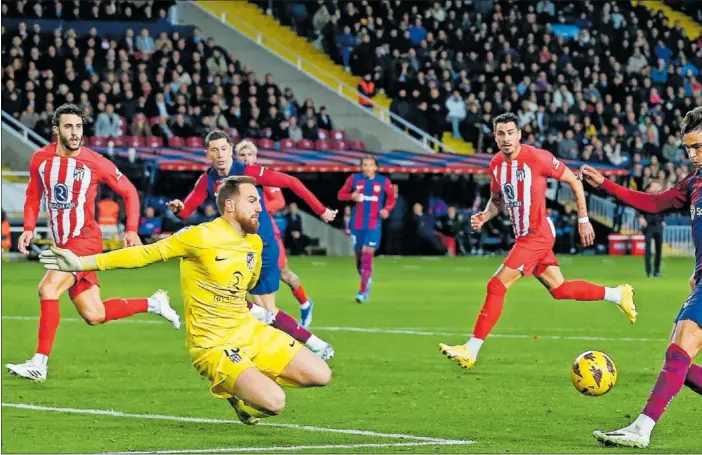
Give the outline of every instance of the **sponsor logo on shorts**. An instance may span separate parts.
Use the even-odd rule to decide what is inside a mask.
[[[235,349],[230,349],[224,350],[224,353],[232,362],[237,363],[241,362],[242,358],[239,353],[241,349],[237,348],[233,348]]]

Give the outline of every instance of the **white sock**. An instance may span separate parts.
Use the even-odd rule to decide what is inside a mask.
[[[631,426],[637,427],[640,433],[647,435],[650,435],[652,431],[656,424],[656,422],[648,416],[641,413]]]
[[[147,305],[148,307],[147,312],[152,313],[160,313],[160,304],[158,300],[152,297],[148,297],[150,298],[147,298]]]
[[[605,295],[604,299],[606,300],[617,304],[621,302],[622,297],[620,288],[618,287],[605,287]]]
[[[476,360],[481,347],[484,341],[473,336],[469,340],[466,344],[466,346],[473,359]]]
[[[326,347],[327,343],[317,337],[316,335],[312,334],[305,344],[310,350],[318,350],[323,349]]]
[[[309,300],[299,306],[303,310],[305,310],[309,308],[311,304]]]
[[[48,356],[44,355],[45,354],[36,353],[31,360],[33,364],[37,364],[43,366],[47,366],[48,364]]]

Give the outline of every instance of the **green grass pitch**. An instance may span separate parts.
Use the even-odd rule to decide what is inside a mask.
[[[379,258],[375,261],[371,301],[359,306],[353,299],[359,283],[350,258],[291,258],[291,264],[316,304],[312,331],[335,346],[337,357],[330,362],[335,377],[324,389],[287,389],[287,407],[283,414],[253,428],[235,423],[236,416],[224,401],[209,396],[208,385],[192,368],[184,343],[184,330],[176,331],[156,316],[144,315],[92,328],[81,322],[67,297],[62,300],[62,318],[46,383],[34,384],[12,376],[2,368],[2,452],[31,453],[224,450],[323,453],[335,452],[414,453],[494,452],[605,453],[631,452],[600,447],[590,434],[595,429],[613,429],[628,424],[640,411],[659,371],[673,319],[689,291],[687,281],[694,264],[691,259],[664,259],[663,279],[646,279],[641,257],[561,257],[564,275],[610,285],[630,283],[635,287],[640,320],[632,326],[611,302],[554,301],[535,279],[525,279],[508,292],[502,319],[483,348],[476,368],[466,372],[440,354],[438,342],[464,343],[484,298],[485,283],[499,264],[500,258]],[[43,271],[38,263],[4,263],[2,269],[2,363],[26,361],[35,350],[39,308],[36,287]],[[693,453],[702,447],[699,424],[702,413],[702,398],[685,388],[670,406],[653,435],[650,453]],[[177,311],[182,311],[177,261],[140,270],[100,273],[103,297],[146,297],[159,287],[168,290]],[[604,350],[614,359],[619,371],[618,383],[608,395],[594,398],[580,395],[570,384],[569,363],[584,350]],[[279,295],[279,305],[297,318],[300,310],[284,284]]]

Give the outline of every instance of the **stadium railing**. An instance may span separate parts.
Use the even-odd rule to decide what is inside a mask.
[[[15,134],[26,143],[35,146],[37,149],[42,147],[48,143],[48,141],[10,115],[6,112],[2,110],[2,122],[9,127],[8,131]]]
[[[239,32],[265,49],[271,52],[282,60],[295,67],[312,79],[330,89],[349,101],[360,109],[370,114],[371,112],[361,106],[356,101],[361,94],[356,88],[344,83],[322,68],[314,64],[284,45],[267,37],[249,24],[242,18],[229,14],[218,6],[218,2],[205,0],[191,3],[229,27]],[[371,114],[401,134],[405,134],[414,142],[428,152],[436,152],[457,153],[453,149],[395,114],[388,109],[371,100],[374,108]],[[392,122],[397,122],[409,131],[416,133],[422,139],[417,139],[400,128]],[[219,18],[207,8],[198,3],[205,3],[210,7],[220,12]],[[236,28],[228,22],[236,23]]]

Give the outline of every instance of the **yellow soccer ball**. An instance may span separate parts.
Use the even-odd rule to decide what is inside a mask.
[[[616,383],[617,377],[617,370],[615,365],[611,358],[603,352],[599,351],[586,351],[577,356],[571,367],[571,379],[574,387],[581,393],[588,396],[600,396],[605,394],[611,390]]]

